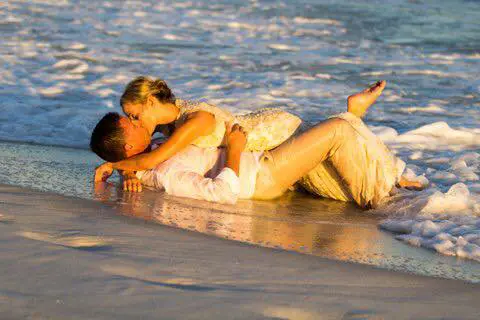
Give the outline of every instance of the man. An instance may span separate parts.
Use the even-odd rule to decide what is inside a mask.
[[[227,133],[227,148],[202,148],[191,146],[153,169],[137,172],[136,177],[128,176],[125,182],[126,189],[138,191],[137,177],[143,184],[166,192],[173,195],[224,203],[235,203],[238,198],[273,199],[284,193],[291,186],[317,166],[326,161],[333,167],[343,188],[347,190],[351,199],[364,208],[376,207],[394,188],[396,184],[402,187],[422,187],[416,183],[408,181],[401,176],[404,166],[363,123],[360,118],[381,93],[386,82],[379,82],[374,86],[348,98],[348,112],[322,122],[268,152],[244,152],[246,137],[241,127],[234,125]],[[109,113],[99,122],[92,135],[91,146],[93,151],[106,160],[110,158],[121,159],[137,154],[148,148],[150,141],[145,129],[126,118],[114,113]]]

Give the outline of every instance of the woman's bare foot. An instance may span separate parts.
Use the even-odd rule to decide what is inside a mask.
[[[372,86],[366,89],[359,93],[349,96],[347,100],[348,101],[347,108],[348,112],[352,113],[359,117],[361,117],[365,114],[368,109],[376,100],[381,94],[384,89],[386,85],[386,80],[381,80],[383,81],[379,81]]]

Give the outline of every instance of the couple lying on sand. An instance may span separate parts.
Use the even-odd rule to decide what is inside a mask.
[[[95,182],[106,181],[116,168],[123,176],[125,191],[141,191],[142,184],[174,195],[223,203],[234,203],[239,199],[273,199],[279,197],[295,184],[299,184],[314,194],[343,201],[353,201],[363,208],[375,208],[398,187],[419,189],[423,186],[402,176],[406,164],[393,155],[383,143],[366,127],[361,118],[382,92],[387,82],[381,81],[359,93],[349,96],[347,102],[347,112],[335,116],[304,130],[298,130],[301,120],[287,112],[277,109],[269,109],[242,116],[234,116],[226,111],[205,103],[190,102],[177,99],[164,81],[140,77],[128,84],[121,98],[121,104],[126,116],[110,113],[104,116],[93,130],[90,146],[95,153],[107,162],[98,167],[95,172]],[[152,142],[151,136],[156,131],[160,131],[170,138],[161,144]]]

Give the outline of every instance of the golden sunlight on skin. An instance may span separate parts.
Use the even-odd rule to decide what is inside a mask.
[[[125,114],[132,120],[139,120],[143,127],[147,129],[150,135],[153,134],[157,125],[167,124],[176,120],[180,111],[173,103],[161,103],[154,97],[150,97],[144,104],[138,103],[125,103],[122,107]]]
[[[156,121],[152,114],[151,109],[145,109],[143,105],[141,104],[126,103],[123,107],[123,111],[130,119],[135,121],[139,121],[141,124],[149,133],[151,135],[153,134],[156,126]]]
[[[151,140],[151,136],[146,128],[145,128],[135,120],[131,120],[125,117],[121,117],[119,122],[120,126],[124,129],[125,147],[126,153],[128,157],[135,155],[142,152],[148,148],[150,144]]]

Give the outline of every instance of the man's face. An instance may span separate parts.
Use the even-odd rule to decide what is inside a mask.
[[[146,128],[142,126],[140,121],[132,120],[126,117],[122,116],[119,122],[122,128],[124,133],[125,145],[125,149],[127,157],[131,157],[144,151],[149,147],[151,140],[151,136]]]

